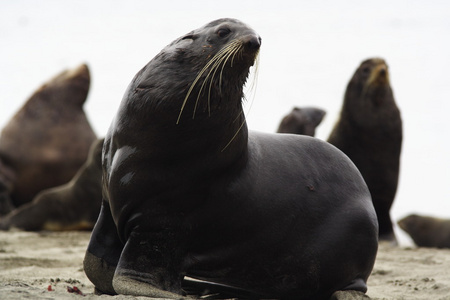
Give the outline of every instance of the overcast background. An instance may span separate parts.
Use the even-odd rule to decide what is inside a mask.
[[[174,1],[58,1],[34,1],[16,0],[0,2],[0,127],[1,129],[34,91],[43,83],[64,69],[75,67],[84,62],[89,65],[92,77],[91,88],[85,110],[97,134],[102,137],[106,132],[127,86],[135,74],[164,47],[174,39],[217,18],[226,17],[238,18],[253,27],[262,37],[259,72],[255,98],[247,116],[249,129],[270,132],[276,131],[280,120],[294,106],[316,106],[326,110],[327,114],[316,135],[320,139],[327,138],[339,114],[346,85],[361,61],[374,56],[385,58],[390,67],[392,88],[403,118],[404,136],[399,187],[391,214],[395,221],[412,212],[450,218],[450,160],[449,156],[450,88],[450,1],[399,1],[391,0],[371,1],[249,1],[241,0],[213,1],[178,0]],[[410,243],[407,236],[396,230],[403,244]]]

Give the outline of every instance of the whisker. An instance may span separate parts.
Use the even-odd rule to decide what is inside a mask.
[[[259,50],[256,55],[254,67],[255,67],[253,72],[252,73],[253,78],[250,87],[250,91],[252,95],[250,102],[250,105],[246,114],[244,115],[248,115],[250,111],[253,104],[256,93],[256,87],[257,79],[259,68],[259,60],[260,62]],[[246,122],[246,118],[244,116],[244,119],[242,123],[239,127],[238,129],[231,139],[225,146],[221,151],[222,153],[229,146],[236,137]],[[233,123],[237,121],[243,112],[241,111],[238,115],[233,122]]]
[[[197,76],[191,85],[182,104],[179,115],[177,120],[177,124],[178,124],[185,106],[190,95],[195,86],[201,77],[209,67],[209,66],[215,62],[217,58],[217,54],[211,58],[198,74]]]
[[[236,43],[234,48],[232,48],[225,59],[224,64],[223,62],[222,67],[219,76],[219,91],[221,94],[221,90],[223,79],[223,71],[226,64],[228,60],[231,56],[237,52],[238,52],[241,47],[241,43]],[[231,63],[231,68],[233,65],[233,60]]]
[[[193,90],[196,85],[205,72],[206,72],[211,65],[215,66],[216,65],[218,60],[219,60],[229,51],[230,47],[233,47],[234,43],[234,41],[232,41],[215,54],[206,64],[198,74],[197,76],[191,85],[182,104],[178,118],[176,124],[179,124],[180,119],[183,111],[186,105],[187,101]],[[208,78],[212,71],[210,70],[203,83],[198,96],[197,99],[199,98],[205,82]]]
[[[241,41],[233,54],[231,62],[231,67],[233,66],[234,60],[237,54],[241,54],[242,56],[242,51],[240,51],[244,48],[242,47],[243,45]],[[221,75],[220,73],[220,78],[222,78],[223,68],[222,66]],[[230,54],[231,56],[231,53]]]
[[[227,62],[230,57],[234,52],[238,51],[240,43],[233,43],[232,47],[230,47],[229,51],[223,55],[221,59],[214,67],[214,72],[211,79],[210,80],[210,84],[208,92],[208,111],[210,116],[210,102],[213,80],[218,69],[220,65],[221,64],[222,64],[221,73],[220,71],[219,80],[219,91],[221,94],[222,81],[223,75],[222,77],[223,70]]]
[[[223,72],[226,64],[229,60],[232,67],[237,56],[238,57],[243,58],[243,44],[238,40],[232,40],[214,55],[205,65],[197,75],[190,87],[183,101],[177,120],[176,124],[179,124],[180,119],[189,98],[193,90],[202,76],[206,75],[200,87],[196,100],[192,117],[193,119],[195,116],[196,110],[202,93],[209,80],[208,97],[207,103],[209,116],[211,113],[211,106],[210,101],[212,88],[217,72],[220,68],[218,83],[219,88],[219,92],[221,92],[223,77]],[[255,94],[259,63],[259,50],[255,57],[254,72],[252,72],[253,79],[251,81],[249,90],[252,95],[248,112],[249,112],[254,100]],[[221,151],[225,151],[228,146],[232,143],[242,128],[246,123],[245,115],[243,121],[230,140]],[[236,122],[244,113],[240,112],[233,122]]]
[[[246,120],[244,116],[244,120],[236,132],[231,139],[225,146],[221,151],[221,152],[225,151],[226,148],[231,144],[238,134],[246,122]]]
[[[250,83],[248,91],[249,94],[251,94],[252,101],[252,103],[256,95],[256,89],[258,81],[259,69],[260,59],[259,50],[258,53],[256,55],[253,72],[252,71],[252,76],[250,79]]]

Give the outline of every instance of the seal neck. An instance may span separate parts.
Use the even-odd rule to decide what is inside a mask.
[[[170,167],[183,169],[189,165],[196,164],[196,169],[205,174],[225,169],[246,157],[248,137],[248,131],[245,118],[241,104],[235,105],[230,104],[217,106],[211,113],[205,112],[198,113],[193,119],[191,115],[186,114],[177,125],[176,118],[177,110],[155,107],[150,110],[143,110],[129,102],[121,107],[123,118],[118,117],[113,127],[116,133],[112,133],[115,137],[118,147],[125,145],[141,149],[145,156],[145,160],[153,165],[160,165],[165,168]]]

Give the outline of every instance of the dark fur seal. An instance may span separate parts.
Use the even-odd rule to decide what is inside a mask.
[[[64,71],[38,89],[2,130],[0,138],[0,158],[3,164],[14,171],[14,179],[10,197],[13,205],[17,207],[32,200],[37,193],[44,189],[60,185],[69,181],[86,160],[90,146],[96,138],[83,110],[83,106],[89,90],[90,78],[88,67],[84,64],[75,69]],[[1,168],[0,173],[4,173]]]
[[[362,174],[370,190],[374,206],[378,216],[380,240],[389,240],[396,244],[396,240],[390,215],[390,209],[395,197],[398,182],[402,139],[402,122],[399,110],[395,102],[389,79],[388,66],[383,59],[375,58],[363,61],[351,79],[346,90],[340,118],[330,135],[328,141],[347,154],[356,165]]]
[[[306,135],[310,136],[314,136],[316,127],[320,124],[323,119],[325,115],[325,111],[321,109],[317,108],[310,107],[302,108],[294,107],[290,113],[284,117],[280,123],[277,133],[288,133]]]
[[[413,214],[398,221],[399,227],[409,234],[416,245],[420,247],[450,248],[450,219],[444,219]]]
[[[104,201],[85,256],[84,267],[86,274],[98,290],[108,293],[143,295],[154,297],[178,298],[185,292],[199,296],[205,288],[213,293],[218,291],[230,297],[265,298],[327,299],[337,290],[355,290],[362,295],[366,290],[366,281],[373,267],[378,245],[376,216],[367,187],[355,166],[343,153],[327,143],[307,136],[248,132],[242,108],[243,86],[260,48],[261,39],[253,30],[238,20],[220,18],[176,40],[166,47],[136,75],[126,91],[118,112],[105,139],[103,153],[103,175]]]
[[[30,231],[41,230],[50,230],[54,231],[71,230],[91,230],[94,226],[100,210],[102,197],[101,190],[101,179],[102,175],[101,166],[101,162],[103,139],[100,139],[94,142],[89,153],[88,159],[76,174],[72,180],[61,186],[41,191],[31,202],[23,205],[7,215],[0,219],[0,230],[6,230],[12,227]]]

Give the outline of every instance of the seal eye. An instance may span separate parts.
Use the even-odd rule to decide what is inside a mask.
[[[231,33],[231,30],[228,28],[222,28],[218,30],[217,33],[220,38],[223,38],[227,36]]]
[[[370,68],[369,67],[365,67],[362,69],[362,73],[364,74],[368,74],[370,72]]]

